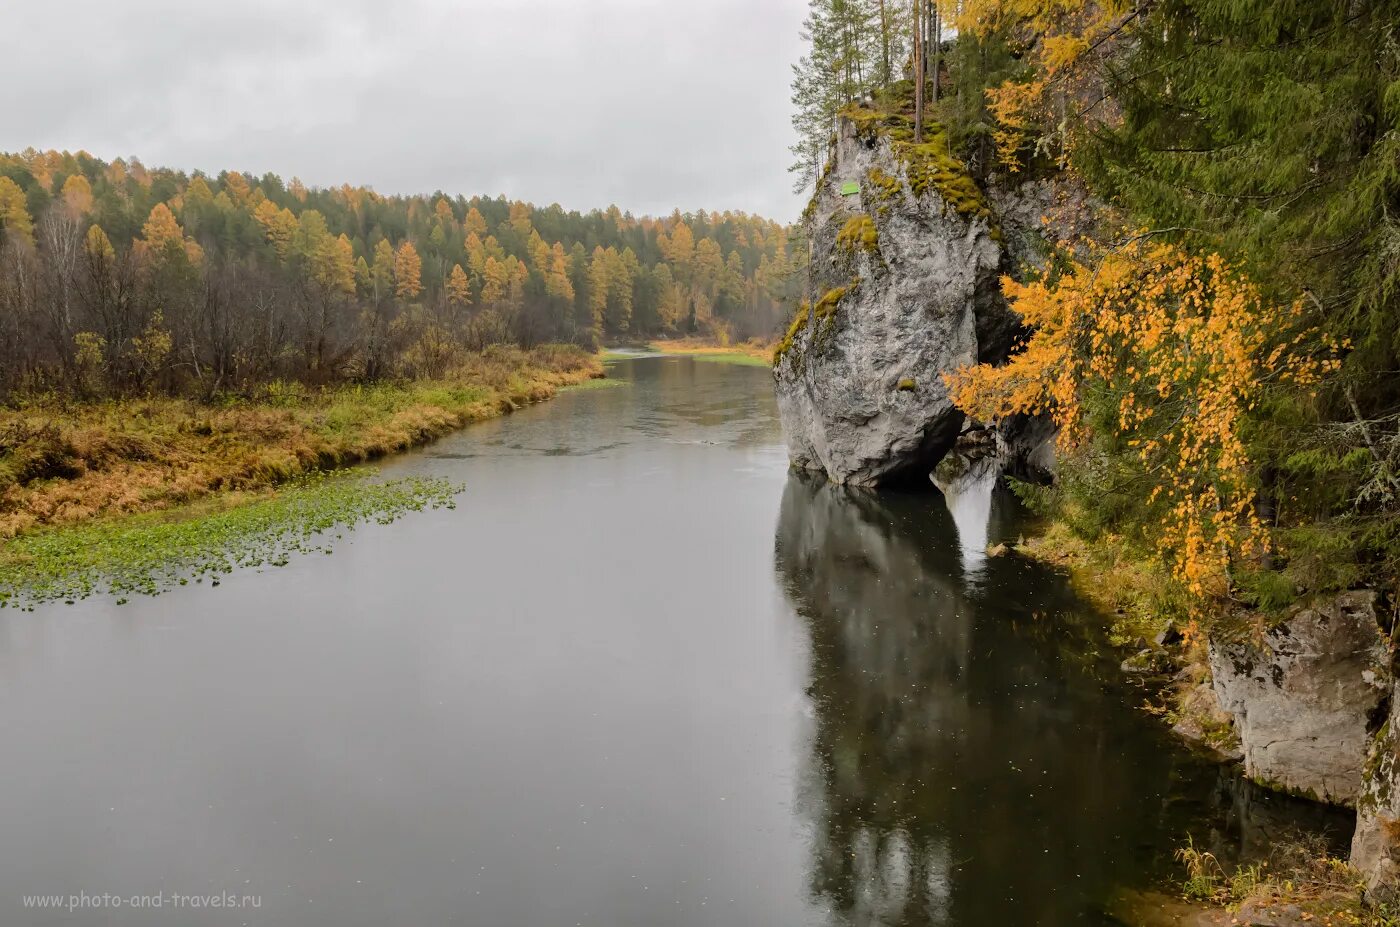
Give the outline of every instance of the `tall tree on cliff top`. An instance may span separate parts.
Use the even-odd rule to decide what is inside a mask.
[[[888,30],[882,28],[883,17],[896,15],[881,0],[812,0],[800,35],[810,43],[810,51],[793,68],[794,125],[800,140],[790,149],[797,159],[790,169],[797,177],[795,188],[798,192],[812,185],[820,175],[835,114],[842,106],[882,85],[892,76],[882,62],[891,53]]]

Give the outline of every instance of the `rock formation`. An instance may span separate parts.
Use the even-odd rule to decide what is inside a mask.
[[[1265,784],[1337,804],[1354,805],[1362,791],[1364,758],[1391,684],[1388,649],[1378,627],[1372,591],[1356,591],[1299,611],[1265,634],[1262,642],[1211,643],[1210,660],[1214,689],[1222,708],[1233,716],[1248,776]]]
[[[778,400],[793,465],[823,472],[834,482],[867,485],[924,480],[960,434],[964,417],[947,398],[941,375],[968,363],[1005,359],[1021,327],[1000,293],[999,276],[1013,269],[1014,259],[1034,252],[1034,234],[1019,223],[1011,229],[996,221],[993,204],[946,150],[946,140],[933,129],[924,144],[914,145],[901,118],[856,108],[840,117],[829,172],[818,184],[806,221],[811,246],[810,295],[776,353],[774,370]],[[1036,210],[1005,194],[998,206],[1018,216]],[[1047,192],[1043,184],[1027,184],[1037,197]]]

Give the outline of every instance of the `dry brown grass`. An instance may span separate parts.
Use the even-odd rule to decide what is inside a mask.
[[[10,537],[40,527],[81,522],[95,517],[157,510],[185,505],[213,494],[263,489],[312,471],[348,466],[419,446],[468,423],[487,419],[552,396],[558,388],[603,375],[598,359],[574,347],[546,346],[529,351],[497,347],[469,358],[449,379],[313,390],[294,384],[271,383],[253,397],[212,405],[183,399],[159,398],[80,403],[53,399],[36,400],[0,409],[0,537]]]
[[[744,342],[725,345],[721,345],[712,340],[697,338],[679,338],[651,341],[648,346],[661,353],[692,355],[744,355],[762,359],[766,362],[771,359],[774,344],[773,340],[752,339]]]

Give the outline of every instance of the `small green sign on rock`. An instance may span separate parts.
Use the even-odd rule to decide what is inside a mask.
[[[840,189],[841,195],[846,196],[858,195],[860,191],[859,183],[854,181],[848,181],[843,183]]]

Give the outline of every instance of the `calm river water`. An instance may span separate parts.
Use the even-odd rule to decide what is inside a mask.
[[[1184,752],[1133,707],[1145,698],[1123,682],[1087,615],[1056,576],[1015,558],[985,558],[985,544],[1023,530],[1015,501],[980,484],[950,495],[858,495],[788,475],[767,371],[673,357],[620,362],[621,387],[585,390],[463,432],[384,468],[388,475],[435,474],[467,484],[457,508],[356,530],[333,553],[117,606],[108,599],[0,615],[0,924],[572,927],[1109,924],[1105,901],[1120,886],[1143,886],[1173,872],[1172,851],[1187,835],[1225,853],[1266,845],[1279,828],[1309,818],[1307,807],[1255,794]],[[25,895],[120,896],[125,906],[38,911]],[[203,896],[228,894],[242,908],[191,908]],[[131,897],[159,894],[162,907],[132,909]]]

